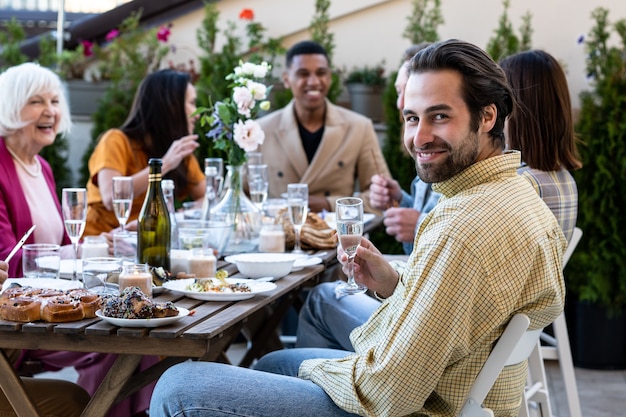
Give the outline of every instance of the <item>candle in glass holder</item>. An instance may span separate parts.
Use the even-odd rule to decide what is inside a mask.
[[[264,224],[260,232],[259,243],[259,251],[262,252],[281,252],[281,253],[285,251],[285,235],[282,224]]]
[[[214,255],[213,249],[207,248],[195,248],[191,250],[191,254],[188,260],[189,266],[189,273],[194,274],[198,278],[208,278],[215,277],[216,269],[216,258]]]
[[[119,277],[119,281],[118,281],[120,293],[127,287],[139,287],[142,292],[148,296],[152,296],[152,275],[148,268],[148,264],[128,264],[130,265],[125,265],[122,273]]]

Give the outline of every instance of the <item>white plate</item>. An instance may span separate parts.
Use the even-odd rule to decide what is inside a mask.
[[[74,259],[61,259],[60,264],[60,274],[59,274],[61,278],[70,279],[73,277]],[[82,273],[82,260],[78,259],[76,262],[77,274],[80,276]]]
[[[96,310],[96,316],[104,320],[113,325],[121,327],[149,327],[151,328],[165,326],[176,322],[190,314],[189,310],[181,307],[176,307],[179,311],[179,315],[171,317],[161,318],[137,319],[123,319],[104,316],[101,310]]]
[[[330,228],[336,229],[336,219],[335,212],[325,212],[323,216],[324,221],[327,223]],[[364,213],[363,220],[364,218],[364,223],[367,223],[372,220],[376,217],[376,215],[372,213]],[[322,216],[321,212],[320,214],[319,212],[320,216]]]
[[[292,268],[292,272],[301,270],[305,267],[316,265],[322,263],[322,258],[318,257],[311,257],[307,256],[300,259],[296,259],[294,263]]]
[[[82,282],[76,281],[69,281],[60,279],[48,278],[8,278],[2,286],[3,290],[9,287],[11,283],[15,282],[23,286],[30,286],[34,288],[56,289],[61,290],[67,290],[71,289],[82,288]]]
[[[275,289],[277,284],[270,282],[257,282],[251,279],[246,279],[226,278],[227,283],[235,283],[242,282],[247,284],[250,288],[252,292],[223,293],[190,291],[185,288],[194,282],[195,278],[168,281],[163,284],[164,287],[172,291],[194,299],[205,301],[232,301],[243,300],[251,298],[258,294],[266,293]]]

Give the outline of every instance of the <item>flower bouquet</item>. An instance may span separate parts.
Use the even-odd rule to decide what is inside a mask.
[[[227,174],[225,182],[225,191],[221,201],[211,209],[210,217],[227,221],[233,224],[233,231],[225,255],[254,250],[257,244],[261,225],[262,214],[258,209],[246,196],[243,190],[243,167],[247,159],[246,152],[255,151],[264,140],[265,135],[260,126],[254,119],[261,110],[269,110],[270,104],[267,98],[270,88],[261,82],[269,73],[271,66],[265,62],[258,64],[240,62],[233,72],[227,75],[226,79],[231,81],[232,96],[217,102],[210,108],[198,108],[197,113],[201,115],[200,122],[203,127],[207,125],[211,128],[207,135],[214,143],[216,148],[226,152]]]

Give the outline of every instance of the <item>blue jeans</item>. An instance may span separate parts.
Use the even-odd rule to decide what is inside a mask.
[[[337,299],[334,292],[337,282],[330,282],[317,285],[310,291],[299,316],[296,347],[310,347],[334,349],[340,349],[350,351],[355,351],[349,339],[350,332],[355,328],[365,323],[381,303],[377,300],[365,294],[351,295]]]
[[[150,409],[150,417],[231,417],[235,416],[256,417],[279,417],[296,415],[300,417],[346,417],[355,415],[338,408],[324,391],[312,382],[295,377],[301,362],[306,359],[317,358],[343,358],[350,352],[325,349],[289,349],[272,352],[259,360],[255,370],[228,365],[205,362],[185,362],[168,369],[158,381],[153,394]]]

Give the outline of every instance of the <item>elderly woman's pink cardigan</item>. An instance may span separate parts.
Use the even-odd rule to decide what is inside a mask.
[[[0,143],[0,259],[5,259],[14,246],[29,229],[32,225],[32,220],[29,208],[20,183],[13,159],[7,149],[4,138],[1,138]],[[37,207],[37,209],[44,210],[57,209],[61,214],[61,209],[56,192],[56,185],[50,165],[41,157],[37,156],[41,164],[44,177],[57,207]],[[10,261],[8,273],[9,277],[22,277],[22,253],[20,249]],[[70,243],[69,237],[64,233],[63,245]],[[26,243],[34,243],[34,238],[32,234]]]

